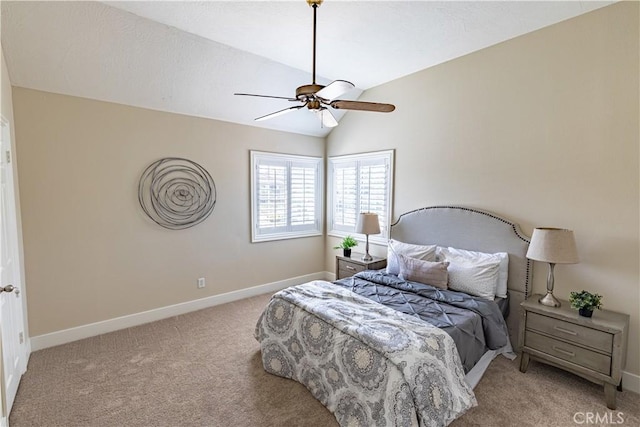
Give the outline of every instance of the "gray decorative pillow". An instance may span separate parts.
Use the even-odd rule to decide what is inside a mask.
[[[403,280],[418,282],[434,286],[443,289],[447,289],[448,277],[447,267],[449,266],[449,262],[434,262],[417,259],[398,254],[397,256],[399,267],[399,277]]]

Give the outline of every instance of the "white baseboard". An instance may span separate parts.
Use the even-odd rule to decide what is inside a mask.
[[[623,371],[622,374],[622,384],[623,390],[631,391],[640,394],[640,375],[633,374],[629,372]]]
[[[315,280],[328,280],[330,273],[324,271],[288,279],[221,294],[138,313],[58,331],[38,336],[30,337],[31,351],[35,351],[123,329],[175,316],[210,307],[262,294],[278,291],[287,287]]]

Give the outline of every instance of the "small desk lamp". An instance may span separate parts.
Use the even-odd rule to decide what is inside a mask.
[[[360,213],[358,219],[355,231],[356,233],[365,234],[366,236],[366,252],[362,259],[364,261],[370,261],[374,259],[369,253],[369,234],[380,234],[380,227],[377,213]]]
[[[546,306],[558,307],[562,304],[554,297],[552,293],[554,286],[554,268],[557,263],[564,264],[579,263],[573,231],[571,230],[555,228],[535,228],[533,232],[530,244],[527,252],[526,257],[530,259],[549,263],[549,271],[547,281],[547,294],[539,299],[539,303]]]

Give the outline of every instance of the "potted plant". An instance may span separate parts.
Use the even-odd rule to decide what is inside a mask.
[[[583,290],[579,292],[575,291],[570,292],[570,296],[569,300],[571,304],[571,307],[579,310],[579,315],[586,317],[591,317],[594,309],[600,309],[602,305],[602,297],[601,295],[588,292],[588,291]]]
[[[351,248],[356,246],[359,244],[358,243],[352,236],[348,235],[349,236],[344,237],[340,244],[339,245],[334,247],[333,249],[343,249],[343,254],[346,258],[351,256]]]

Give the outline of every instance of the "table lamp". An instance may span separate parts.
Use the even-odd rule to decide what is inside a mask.
[[[533,232],[530,244],[527,252],[526,257],[530,259],[549,263],[549,271],[547,279],[547,293],[539,299],[539,303],[546,306],[554,307],[558,307],[562,304],[553,296],[554,280],[554,270],[555,264],[570,264],[579,262],[575,242],[573,231],[571,230],[556,228],[535,228]]]
[[[355,233],[366,234],[366,245],[365,249],[366,253],[362,258],[363,261],[370,261],[374,259],[369,253],[369,234],[380,234],[380,227],[377,213],[360,213],[358,219],[356,226]]]

